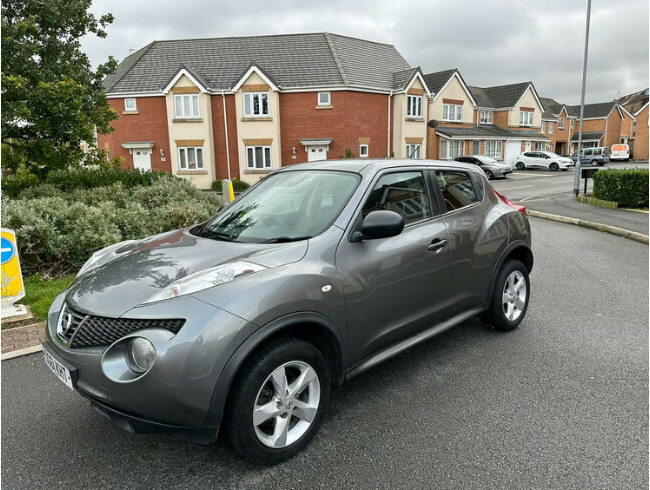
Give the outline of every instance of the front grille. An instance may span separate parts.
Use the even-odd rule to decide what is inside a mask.
[[[177,334],[185,323],[186,319],[143,319],[111,318],[84,314],[76,311],[65,305],[62,311],[57,330],[58,336],[72,348],[91,347],[109,345],[123,337],[138,330],[152,328],[162,328]]]

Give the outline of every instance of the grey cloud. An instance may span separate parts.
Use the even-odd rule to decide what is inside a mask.
[[[128,55],[130,49],[138,49],[152,40],[326,31],[394,44],[411,65],[419,65],[426,72],[458,67],[468,84],[483,86],[532,80],[540,94],[571,104],[579,103],[584,39],[585,3],[581,1],[547,0],[540,2],[513,0],[471,1],[396,1],[378,0],[372,3],[332,0],[326,4],[301,0],[274,2],[251,0],[247,2],[216,2],[208,0],[160,0],[156,2],[99,0],[92,6],[95,13],[112,12],[116,19],[106,40],[87,38],[83,44],[93,64],[103,63],[109,54],[121,59]],[[648,0],[593,0],[587,88],[587,102],[605,101],[648,87]]]

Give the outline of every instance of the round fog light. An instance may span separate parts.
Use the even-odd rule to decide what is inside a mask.
[[[138,373],[144,373],[150,369],[155,359],[155,349],[152,343],[147,339],[140,337],[136,337],[129,342],[127,357],[129,368]]]

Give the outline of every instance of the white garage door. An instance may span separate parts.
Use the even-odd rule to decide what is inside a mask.
[[[327,145],[321,146],[310,146],[307,148],[308,154],[308,162],[323,160],[327,159]]]
[[[504,162],[508,164],[513,164],[515,159],[518,157],[521,152],[521,141],[506,141]]]

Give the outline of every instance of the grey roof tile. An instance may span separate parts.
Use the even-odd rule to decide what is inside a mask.
[[[447,82],[458,70],[456,68],[447,70],[431,73],[424,75],[425,82],[431,91],[437,94]]]
[[[549,140],[548,136],[531,131],[515,131],[492,125],[475,125],[471,128],[465,127],[436,127],[436,131],[450,137],[481,138],[481,137],[498,138],[511,138],[538,140]]]
[[[613,101],[612,102],[608,102],[592,104],[585,104],[584,109],[584,118],[602,118],[606,117],[617,104],[617,102]],[[573,114],[574,112],[576,117],[579,117],[580,111],[580,105],[570,106]]]
[[[470,91],[477,102],[479,107],[493,108],[497,109],[514,107],[525,91],[533,83],[528,81],[526,82],[489,87],[469,87]]]
[[[108,93],[123,93],[156,92],[162,90],[184,65],[204,81],[208,89],[220,90],[232,88],[251,65],[256,64],[281,88],[317,86],[321,87],[346,85],[365,86],[385,90],[393,89],[393,73],[412,69],[393,45],[384,44],[326,33],[281,35],[162,41],[155,41],[127,58],[121,63],[116,74],[106,78],[104,86]]]
[[[582,139],[583,141],[588,140],[599,140],[604,136],[604,132],[583,132],[582,135]],[[578,131],[571,137],[571,141],[578,141],[579,135]]]
[[[393,90],[401,90],[405,89],[408,84],[419,70],[419,68],[414,68],[394,73],[393,74]]]

